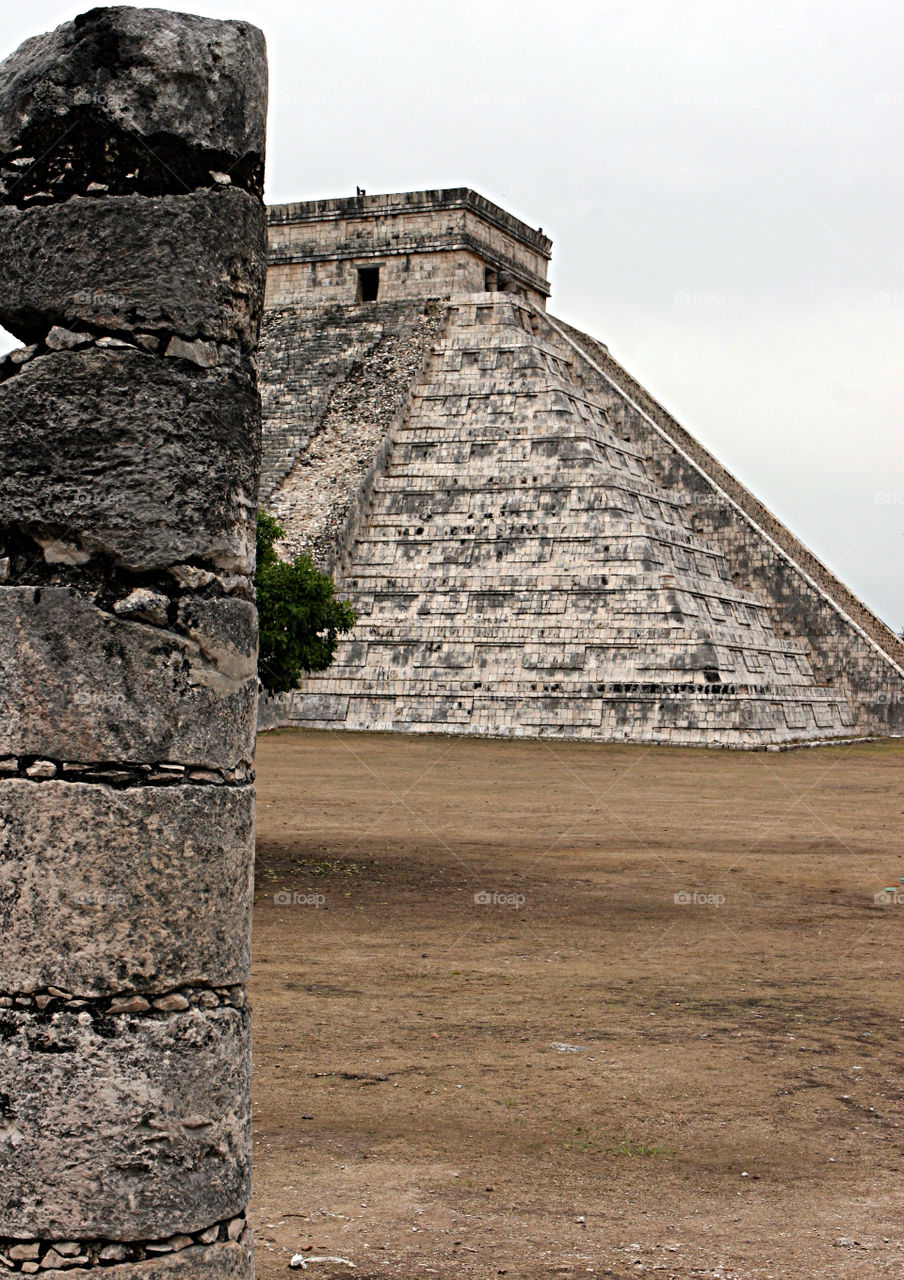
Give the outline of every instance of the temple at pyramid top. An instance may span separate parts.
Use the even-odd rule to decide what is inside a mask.
[[[468,188],[379,195],[367,195],[274,206],[269,208],[270,242],[268,300],[272,306],[312,302],[368,302],[480,292],[516,292],[542,308],[548,295],[547,268],[552,246],[551,240]]]
[[[358,621],[328,672],[306,678],[297,692],[263,707],[263,723],[295,723],[325,728],[523,736],[749,748],[890,735],[904,729],[904,647],[898,637],[644,389],[603,344],[546,312],[549,240],[469,189],[308,202],[271,208],[268,289],[260,357],[264,419],[261,500],[286,529],[282,553],[310,552],[357,608]]]

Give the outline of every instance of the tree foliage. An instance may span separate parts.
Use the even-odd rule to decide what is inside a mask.
[[[259,678],[269,694],[289,691],[297,686],[302,674],[326,669],[333,660],[340,635],[348,632],[357,620],[350,602],[337,599],[335,584],[329,576],[318,571],[309,555],[298,556],[291,561],[280,561],[273,545],[285,534],[278,522],[264,511],[259,511],[257,518],[257,562],[255,581],[259,623]]]

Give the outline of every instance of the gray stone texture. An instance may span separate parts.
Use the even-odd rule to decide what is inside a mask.
[[[113,1273],[124,1280],[252,1280],[251,1238],[214,1244],[226,1220],[230,1241],[241,1234],[250,1186],[250,1018],[242,988],[249,970],[253,861],[253,774],[257,637],[252,585],[261,416],[254,359],[264,284],[266,229],[262,190],[266,103],[264,35],[252,26],[151,9],[97,8],[23,45],[0,66],[0,321],[30,344],[0,365],[0,756],[0,1010],[0,1236],[36,1244],[41,1275]]]
[[[328,564],[359,486],[365,481],[384,438],[398,416],[406,409],[410,386],[447,320],[444,306],[411,301],[399,301],[359,308],[314,307],[269,309],[262,324],[260,360],[268,375],[263,391],[263,410],[268,425],[262,466],[268,509],[288,531],[282,548],[287,555],[311,550],[318,560]]]
[[[126,1015],[92,1019],[91,1014],[62,1012],[45,1016],[0,1009],[0,1094],[6,1097],[0,1132],[0,1184],[4,1189],[3,1233],[31,1238],[146,1240],[197,1230],[242,1212],[250,1190],[250,1019],[246,1010],[222,1008],[168,1015]]]
[[[251,1234],[248,1230],[238,1241],[223,1242],[204,1247],[189,1247],[178,1252],[138,1262],[101,1268],[100,1273],[96,1267],[41,1270],[42,1280],[98,1280],[99,1273],[106,1280],[253,1280],[254,1270],[251,1252]]]
[[[130,991],[157,995],[187,984],[227,986],[246,982],[250,963],[250,926],[253,888],[254,788],[189,784],[114,789],[101,784],[11,778],[0,781],[0,970],[4,990],[25,994],[52,986],[77,997],[97,997]]]
[[[414,307],[407,299],[275,309],[265,318],[262,361],[265,424],[262,494],[287,529],[286,545],[295,553],[310,550],[335,571],[339,593],[351,599],[359,618],[329,671],[303,679],[299,691],[262,708],[261,725],[295,722],[315,727],[572,738],[743,747],[889,733],[904,727],[904,681],[890,657],[900,646],[886,628],[881,652],[843,616],[861,619],[827,577],[806,581],[814,558],[793,560],[795,540],[785,532],[786,556],[747,517],[747,509],[720,496],[718,465],[706,457],[684,457],[683,442],[644,415],[617,381],[558,323],[521,298],[486,293],[454,296],[442,305],[446,317],[427,342],[421,368],[397,394],[419,342]],[[338,358],[301,361],[295,352],[309,341]]]
[[[262,32],[245,22],[226,22],[157,9],[112,7],[92,9],[49,33],[30,38],[0,65],[0,151],[12,150],[31,129],[49,128],[59,134],[76,122],[79,111],[89,107],[111,126],[147,137],[174,137],[190,145],[241,158],[249,152],[264,156],[267,97],[266,49]]]
[[[259,200],[238,188],[153,198],[133,195],[95,199],[76,196],[62,205],[27,209],[0,208],[0,323],[25,342],[43,340],[51,326],[90,326],[97,330],[132,333],[150,331],[238,344],[245,350],[255,346],[266,271],[266,213]],[[57,252],[60,242],[66,246],[66,253]]]
[[[467,187],[435,190],[345,197],[269,206],[270,256],[267,289],[270,306],[341,304],[355,300],[358,293],[358,269],[366,264],[379,267],[378,298],[420,300],[474,292],[488,288],[521,294],[542,308],[549,293],[547,274],[552,243],[547,237]]]
[[[904,643],[779,520],[652,397],[631,374],[614,360],[605,346],[558,319],[553,320],[557,330],[596,366],[593,370],[584,365],[584,372],[600,388],[608,379],[607,398],[619,417],[640,419],[626,403],[629,397],[647,416],[645,435],[651,447],[651,461],[663,479],[683,484],[695,499],[693,517],[696,526],[725,538],[732,554],[740,552],[745,571],[752,579],[769,564],[770,588],[783,614],[790,606],[798,615],[797,623],[814,635],[826,634],[828,641],[820,655],[821,661],[844,668],[846,645],[835,646],[833,639],[848,634],[848,626],[838,615],[839,609],[867,633],[880,649],[900,665],[904,664]],[[814,629],[812,590],[802,586],[802,574],[806,574],[826,597],[827,610],[836,614],[834,621],[819,607],[822,617]],[[715,482],[732,503],[720,501],[711,486]],[[659,426],[666,439],[657,441],[649,423]],[[764,532],[783,554],[775,555],[762,536]],[[696,473],[678,453],[675,445],[700,469]]]
[[[250,572],[253,566],[259,447],[259,404],[253,377],[234,370],[205,370],[128,348],[89,349],[38,356],[0,386],[0,452],[5,460],[0,479],[0,512],[5,523],[15,523],[38,539],[66,543],[89,555],[105,555],[129,570],[149,570],[196,557],[231,572]]]
[[[256,650],[257,626],[255,605],[246,600],[185,598],[171,604],[175,626],[163,628],[105,610],[64,587],[0,587],[0,755],[31,755],[73,762],[177,763],[230,770],[253,759],[257,692]]]

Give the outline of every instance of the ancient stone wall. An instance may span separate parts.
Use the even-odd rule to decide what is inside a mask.
[[[614,359],[604,345],[560,320],[550,318],[558,331],[577,346],[599,373],[606,378],[624,401],[630,400],[683,453],[748,517],[750,523],[764,532],[799,570],[808,577],[898,665],[904,665],[904,643],[771,512],[653,398],[638,381]],[[716,507],[723,504],[711,501],[702,505]],[[672,449],[668,456],[676,457]]]
[[[179,1280],[246,1278],[254,1274],[245,1212],[250,1186],[250,1018],[244,995],[250,959],[254,808],[253,757],[256,716],[256,619],[252,578],[259,461],[259,406],[254,359],[265,276],[266,222],[262,201],[267,57],[257,28],[154,10],[97,9],[26,43],[0,66],[0,322],[27,344],[0,362],[0,660],[4,672],[0,732],[0,1264],[13,1273]]]
[[[445,320],[445,307],[423,301],[375,303],[362,307],[277,308],[266,311],[261,337],[261,362],[269,372],[262,389],[268,428],[262,463],[261,501],[288,531],[279,551],[287,556],[309,551],[321,567],[330,571],[349,511],[357,505],[357,492],[374,466],[375,459],[397,416],[407,409],[410,387]]]
[[[355,604],[359,621],[328,672],[304,680],[299,692],[265,708],[261,723],[294,722],[312,726],[578,738],[744,747],[900,732],[904,688],[899,669],[722,488],[719,471],[697,463],[633,401],[629,382],[606,376],[567,329],[522,299],[483,293],[452,298],[396,424],[374,454],[369,483],[359,487],[347,515],[336,568],[339,589]],[[296,484],[311,490],[334,463],[328,447],[320,459],[302,450],[281,488],[289,515]],[[368,354],[356,379],[345,378],[330,390],[353,423],[358,384],[367,383]],[[283,313],[285,340],[291,340],[292,312]],[[324,339],[335,325],[323,309]]]
[[[763,593],[772,608],[780,634],[806,644],[821,683],[843,691],[856,710],[862,733],[904,732],[904,644],[883,622],[687,431],[609,354],[605,347],[558,320],[539,318],[538,323],[570,341],[587,361],[578,360],[576,374],[606,405],[620,431],[642,444],[658,480],[669,488],[680,488],[687,496],[687,524],[699,535],[720,543],[731,561],[733,580],[743,587]]]
[[[333,303],[350,304],[356,300],[359,267],[379,268],[379,300],[440,298],[456,292],[476,292],[488,288],[488,270],[495,290],[520,292],[542,308],[548,295],[547,272],[551,241],[468,188],[295,203],[270,207],[270,264],[267,287],[267,307]]]

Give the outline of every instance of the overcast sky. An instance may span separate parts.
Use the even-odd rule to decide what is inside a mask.
[[[550,311],[593,334],[890,625],[904,627],[904,449],[902,445],[902,122],[904,118],[904,9],[899,0],[633,0],[562,0],[332,1],[309,5],[271,0],[213,2],[184,6],[207,16],[248,18],[264,28],[270,49],[271,85],[267,199],[276,202],[369,192],[469,185],[554,238]],[[6,10],[2,52],[91,6],[35,0]]]

